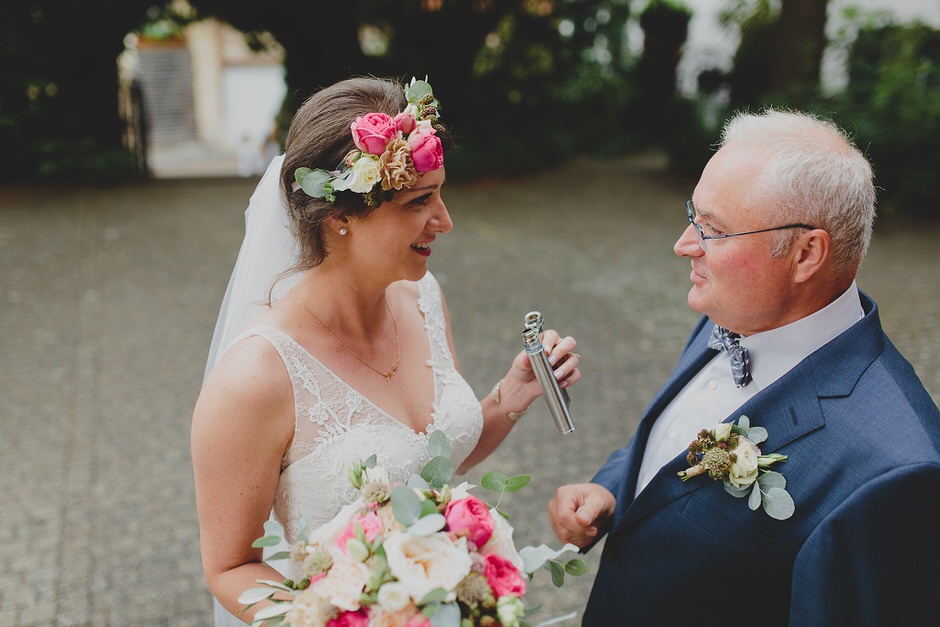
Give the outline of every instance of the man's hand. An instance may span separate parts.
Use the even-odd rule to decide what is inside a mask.
[[[550,523],[555,534],[562,542],[574,544],[580,548],[590,545],[610,524],[616,505],[616,499],[611,492],[599,484],[584,483],[564,485],[558,488],[555,496],[548,504]]]

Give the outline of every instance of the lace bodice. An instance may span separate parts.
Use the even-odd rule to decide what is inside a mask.
[[[431,431],[440,430],[446,435],[452,447],[452,458],[456,468],[472,452],[481,434],[483,423],[481,406],[470,386],[457,371],[447,338],[440,288],[429,272],[419,283],[418,307],[423,315],[431,356],[428,365],[433,371],[435,398],[427,433],[418,433],[377,406],[346,383],[284,332],[269,326],[259,326],[248,330],[243,336],[258,335],[270,341],[282,358],[291,379],[295,401],[295,432],[292,444],[284,458],[274,507],[274,515],[284,528],[286,540],[292,543],[304,524],[318,526],[328,521],[357,495],[347,479],[348,464],[375,454],[379,463],[387,469],[393,482],[404,482],[428,461],[427,442]]]

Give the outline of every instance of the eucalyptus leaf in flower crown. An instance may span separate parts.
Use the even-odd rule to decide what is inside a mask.
[[[555,586],[562,586],[566,575],[579,576],[589,571],[588,564],[578,557],[562,560],[564,553],[579,551],[572,543],[555,550],[547,546],[515,548],[507,515],[497,509],[504,494],[523,488],[531,479],[525,475],[509,476],[493,470],[482,477],[483,487],[499,494],[493,507],[469,493],[475,486],[464,483],[451,487],[453,468],[450,445],[444,433],[434,430],[429,438],[430,461],[404,485],[390,485],[387,472],[377,464],[375,455],[349,466],[349,480],[360,496],[323,527],[302,533],[288,555],[299,565],[304,577],[299,581],[258,581],[263,587],[246,590],[238,600],[248,608],[263,602],[268,604],[257,611],[253,624],[330,627],[380,625],[394,627],[464,627],[468,625],[524,626],[526,584],[541,567],[549,571]],[[281,537],[266,527],[266,534],[252,546],[273,546]]]
[[[419,175],[439,169],[443,164],[443,147],[438,134],[439,104],[428,81],[413,79],[403,88],[407,104],[404,110],[394,116],[381,112],[373,112],[356,118],[350,127],[355,146],[333,170],[305,167],[297,168],[294,173],[293,192],[301,190],[309,196],[335,202],[336,192],[347,191],[362,194],[366,206],[377,207],[391,192],[410,188],[415,184]]]

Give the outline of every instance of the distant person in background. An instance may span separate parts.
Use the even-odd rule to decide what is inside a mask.
[[[261,170],[262,172],[270,165],[271,161],[281,153],[281,148],[277,140],[275,129],[272,129],[266,136],[262,146],[262,160],[263,164]]]
[[[354,77],[311,95],[295,116],[287,135],[285,156],[274,159],[250,201],[244,241],[224,301],[209,356],[206,377],[193,415],[192,446],[203,565],[208,587],[217,600],[216,625],[240,625],[234,614],[248,623],[261,604],[240,615],[239,595],[260,579],[277,580],[295,573],[297,564],[287,561],[281,574],[262,561],[262,551],[251,547],[271,514],[283,525],[287,542],[293,544],[304,522],[316,527],[330,520],[358,495],[346,477],[349,465],[374,454],[394,482],[403,483],[429,460],[428,435],[439,430],[449,439],[454,467],[463,472],[489,455],[502,441],[542,391],[524,352],[520,350],[507,369],[494,369],[496,386],[481,402],[458,370],[444,297],[428,267],[434,241],[454,227],[442,197],[445,128],[437,115],[437,102],[426,81],[414,81],[404,88],[396,81]],[[580,379],[574,339],[550,330],[541,338],[563,389]]]
[[[689,306],[703,315],[691,335],[675,371],[651,403],[629,445],[614,452],[590,482],[561,486],[549,506],[550,521],[559,539],[588,549],[606,535],[598,573],[583,618],[583,626],[753,623],[760,625],[936,625],[940,582],[940,412],[911,367],[884,334],[875,302],[856,287],[856,273],[869,245],[875,213],[875,191],[869,162],[836,125],[803,113],[768,110],[758,114],[736,114],[724,128],[721,147],[707,164],[686,208],[687,226],[673,250],[691,262]]]
[[[243,177],[249,177],[261,175],[264,171],[264,166],[262,162],[262,153],[261,146],[250,135],[246,133],[242,137],[237,150],[237,170],[239,175]]]

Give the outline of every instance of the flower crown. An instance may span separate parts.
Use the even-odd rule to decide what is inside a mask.
[[[443,148],[435,126],[439,118],[437,101],[428,82],[412,78],[411,83],[403,88],[408,103],[403,111],[393,117],[383,112],[373,112],[357,118],[350,126],[356,148],[349,152],[334,171],[302,167],[295,170],[295,182],[292,186],[293,191],[301,189],[309,196],[334,202],[336,191],[348,191],[363,194],[366,206],[378,207],[389,192],[409,188],[415,184],[418,175],[438,169],[443,165]]]

